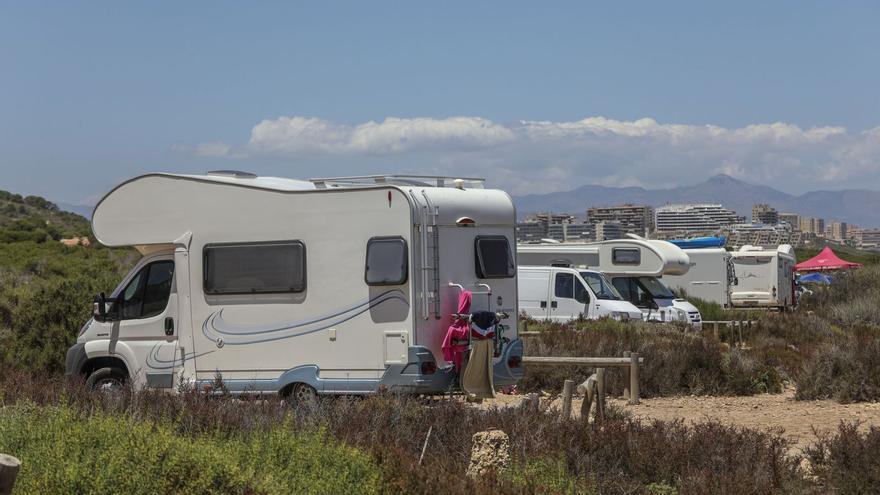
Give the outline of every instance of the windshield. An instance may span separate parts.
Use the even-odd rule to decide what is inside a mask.
[[[656,299],[673,299],[676,297],[674,293],[667,288],[661,281],[654,277],[639,277],[638,280],[643,287]]]
[[[619,292],[614,287],[603,274],[596,272],[580,272],[580,274],[590,287],[598,299],[609,300],[621,300],[623,299]]]

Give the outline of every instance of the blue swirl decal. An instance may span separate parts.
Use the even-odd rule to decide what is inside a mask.
[[[366,299],[356,304],[329,314],[298,321],[264,325],[249,326],[230,324],[223,319],[223,309],[213,313],[205,320],[202,326],[203,335],[210,340],[216,342],[220,341],[224,345],[241,345],[268,342],[298,337],[324,330],[348,321],[372,309],[391,301],[399,301],[409,307],[409,303],[404,293],[397,288],[383,293],[375,297]]]
[[[182,366],[185,361],[199,357],[214,352],[213,350],[196,354],[195,351],[184,354],[182,361],[178,361],[178,347],[170,345],[163,346],[161,342],[157,342],[151,349],[146,359],[146,365],[150,368],[156,370],[166,370],[175,368],[177,366]],[[162,349],[170,349],[172,352],[172,356],[170,359],[164,358],[159,355]]]

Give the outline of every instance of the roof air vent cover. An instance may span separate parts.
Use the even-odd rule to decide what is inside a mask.
[[[237,178],[242,179],[253,179],[258,178],[256,174],[248,172],[233,170],[216,170],[207,172],[207,176],[221,176]]]

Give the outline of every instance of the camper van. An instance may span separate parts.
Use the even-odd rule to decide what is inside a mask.
[[[301,399],[323,394],[369,394],[381,388],[427,394],[448,391],[455,373],[442,358],[441,345],[464,290],[473,292],[472,310],[495,311],[502,320],[495,330],[494,386],[514,384],[521,375],[522,342],[517,338],[517,290],[514,246],[515,210],[510,198],[504,191],[484,189],[482,180],[416,176],[381,176],[296,180],[225,171],[198,175],[149,174],[126,181],[108,193],[96,206],[92,220],[93,235],[106,246],[134,246],[143,257],[111,294],[97,296],[93,318],[86,323],[67,354],[66,373],[84,375],[92,386],[111,389],[125,382],[158,389],[174,389],[185,383],[205,390],[219,373],[227,389],[235,393],[276,393]]]
[[[534,319],[566,322],[580,318],[590,319],[609,318],[620,320],[639,320],[643,317],[641,311],[629,302],[624,300],[611,283],[601,272],[565,267],[543,266],[518,266],[518,302],[520,311]]]
[[[705,248],[683,249],[689,259],[690,267],[688,271],[680,275],[664,275],[663,280],[671,289],[684,291],[687,295],[697,297],[706,301],[714,302],[726,309],[731,308],[730,294],[736,283],[736,277],[732,260],[732,255],[726,249],[719,247]]]
[[[736,284],[731,292],[731,304],[735,307],[759,307],[785,309],[792,307],[796,302],[794,268],[796,264],[794,249],[789,245],[780,245],[774,249],[766,249],[756,246],[746,245],[731,253],[736,280]]]
[[[577,244],[521,244],[517,246],[518,262],[522,265],[567,266],[594,269],[605,274],[625,300],[629,301],[641,310],[643,318],[651,321],[680,322],[701,328],[703,324],[698,309],[687,301],[679,298],[658,279],[666,275],[686,273],[689,268],[689,261],[686,254],[679,248],[665,241],[643,239],[631,234],[628,238],[591,243]]]

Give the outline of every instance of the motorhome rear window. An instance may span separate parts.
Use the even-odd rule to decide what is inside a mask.
[[[408,257],[406,241],[400,237],[378,237],[368,240],[367,247],[365,274],[365,281],[369,286],[394,285],[401,285],[407,281],[408,273]]]
[[[616,248],[612,250],[612,264],[632,265],[636,265],[640,264],[640,249],[624,248]]]
[[[475,265],[477,277],[485,279],[492,278],[509,278],[514,277],[516,273],[516,269],[507,237],[501,236],[478,236],[475,241]]]
[[[299,241],[282,241],[278,242],[223,244],[206,245],[204,249],[204,289],[207,294],[254,294],[303,292],[306,288],[306,265],[304,244]]]

